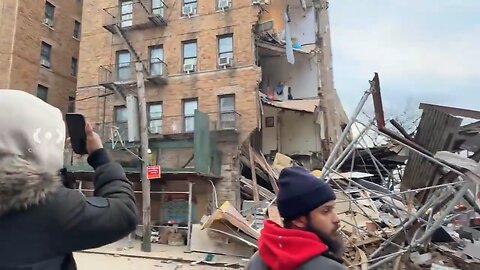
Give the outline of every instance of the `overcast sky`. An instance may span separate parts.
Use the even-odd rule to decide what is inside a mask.
[[[480,0],[424,0],[420,1],[408,0],[330,0],[330,27],[332,36],[334,79],[337,90],[348,115],[353,111],[363,92],[369,87],[368,83],[375,71],[379,73],[386,116],[394,116],[406,111],[415,112],[420,102],[432,103],[480,110]]]

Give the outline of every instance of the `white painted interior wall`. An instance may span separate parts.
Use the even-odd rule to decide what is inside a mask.
[[[290,8],[289,15],[290,13],[290,27],[292,35],[292,38],[297,38],[298,42],[303,45],[316,43],[316,34],[315,32],[316,28],[315,15],[315,11],[313,7],[307,8],[306,13],[304,11],[301,7],[297,7],[293,8]]]
[[[269,86],[273,88],[281,81],[285,81],[287,85],[292,87],[292,95],[294,99],[310,98],[318,96],[317,92],[318,86],[318,66],[314,59],[309,55],[295,53],[295,64],[293,65],[287,62],[287,60],[285,56],[267,58],[262,59],[262,77],[265,87],[269,82]]]
[[[320,136],[320,127],[315,122],[313,114],[309,113],[303,113],[287,110],[280,112],[282,110],[269,106],[263,106],[264,114],[262,121],[262,150],[264,154],[268,154],[273,150],[278,150],[284,154],[311,154],[311,151],[321,151]],[[271,116],[275,117],[275,127],[271,127],[267,128],[265,125],[265,118]],[[280,144],[277,148],[277,140],[280,140]]]

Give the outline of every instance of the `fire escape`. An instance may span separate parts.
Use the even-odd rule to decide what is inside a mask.
[[[128,48],[128,53],[126,57],[121,57],[117,52],[115,63],[113,64],[103,65],[99,67],[99,85],[111,90],[125,99],[126,95],[126,91],[136,87],[137,83],[135,65],[137,63],[142,63],[144,73],[146,82],[150,82],[159,85],[165,85],[167,82],[167,66],[163,60],[163,49],[154,53],[150,51],[148,59],[142,59],[130,40],[129,36],[135,32],[155,27],[166,27],[167,23],[165,15],[168,8],[162,0],[139,0],[141,1],[124,0],[117,6],[107,8],[103,9],[104,13],[104,19],[103,28],[115,35],[121,38]]]

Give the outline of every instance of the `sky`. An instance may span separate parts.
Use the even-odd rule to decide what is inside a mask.
[[[379,73],[384,109],[386,117],[397,117],[403,115],[410,120],[421,113],[418,108],[420,102],[480,110],[480,0],[331,0],[329,9],[335,86],[346,112],[350,116],[365,90],[369,88],[368,80],[372,79],[375,71]],[[367,114],[373,112],[373,106],[370,101],[365,107]]]

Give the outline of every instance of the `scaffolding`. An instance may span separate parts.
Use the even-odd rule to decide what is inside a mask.
[[[385,128],[385,123],[381,101],[379,75],[375,73],[374,79],[370,81],[370,88],[365,91],[348,124],[334,148],[322,171],[320,178],[326,179],[335,189],[346,195],[349,199],[337,200],[337,204],[342,203],[349,203],[349,211],[360,210],[365,217],[376,225],[376,221],[363,210],[362,201],[383,198],[386,203],[393,208],[400,220],[400,223],[392,234],[387,234],[382,228],[380,237],[367,229],[356,224],[356,218],[353,223],[347,220],[341,220],[367,236],[378,238],[382,243],[377,249],[362,260],[362,269],[368,265],[368,269],[380,269],[395,260],[399,260],[401,256],[418,251],[422,252],[426,250],[435,231],[445,224],[458,217],[459,213],[452,211],[463,198],[470,203],[474,210],[480,213],[480,209],[470,194],[470,189],[476,184],[480,184],[480,167],[476,161],[466,158],[460,158],[455,154],[448,152],[431,153],[404,137],[399,136]],[[348,157],[355,157],[356,149],[361,146],[366,150],[375,168],[383,183],[387,183],[384,174],[388,175],[389,180],[396,178],[372,153],[368,147],[367,136],[369,132],[375,132],[419,155],[433,164],[438,165],[445,173],[444,178],[451,181],[428,186],[400,191],[380,191],[358,183],[351,177],[345,177],[345,173],[339,173],[340,169]],[[359,120],[359,116],[366,102],[373,94],[376,116],[368,122]],[[406,200],[421,192],[426,192],[426,201],[413,209],[403,209],[395,204],[394,200],[401,200],[404,206],[413,205]],[[353,127],[363,127],[344,150],[340,151],[346,137]],[[353,187],[370,195],[359,198],[354,198],[346,191]],[[353,158],[349,175],[353,173]]]

